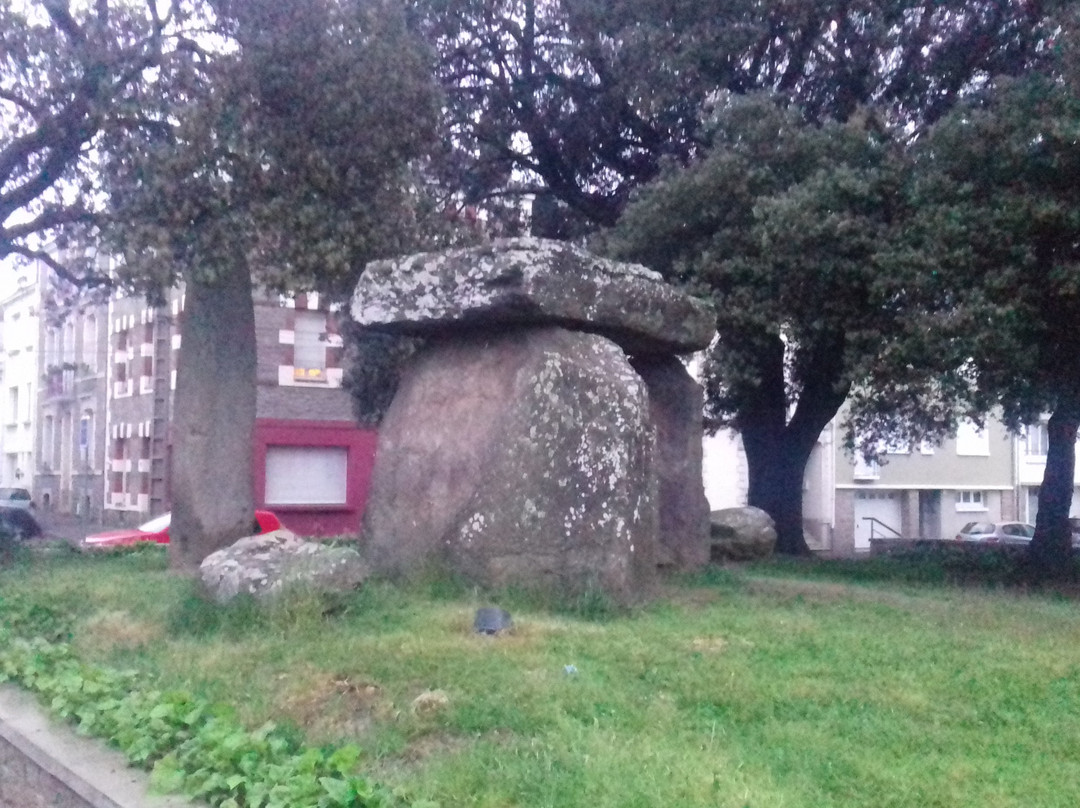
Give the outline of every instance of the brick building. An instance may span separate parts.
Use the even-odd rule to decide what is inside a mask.
[[[300,295],[288,299],[265,295],[256,300],[255,315],[257,347],[257,402],[252,469],[256,506],[274,510],[288,527],[304,535],[335,535],[358,531],[375,450],[375,433],[355,426],[349,394],[342,388],[343,345],[336,326],[337,316],[315,295]],[[184,297],[175,291],[164,308],[148,308],[142,298],[116,298],[109,313],[108,444],[105,504],[106,521],[133,523],[169,509],[172,444],[172,414]]]

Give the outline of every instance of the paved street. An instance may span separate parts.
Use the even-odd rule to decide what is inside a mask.
[[[88,534],[107,529],[98,519],[85,519],[77,516],[51,511],[44,511],[37,509],[34,514],[48,539],[63,539],[76,546]]]

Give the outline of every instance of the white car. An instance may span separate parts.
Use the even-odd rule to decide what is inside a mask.
[[[995,523],[991,522],[971,522],[964,526],[955,538],[959,541],[969,541],[996,544],[1028,544],[1034,535],[1035,527],[1029,524],[1016,522]]]
[[[35,507],[30,492],[24,488],[8,487],[0,488],[0,507],[29,510]]]

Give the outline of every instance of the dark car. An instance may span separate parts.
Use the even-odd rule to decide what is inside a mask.
[[[1070,528],[1073,548],[1080,549],[1080,517],[1069,517],[1068,521]]]
[[[0,507],[0,533],[14,538],[19,541],[34,538],[39,538],[44,535],[41,527],[32,514],[25,510],[18,508]]]

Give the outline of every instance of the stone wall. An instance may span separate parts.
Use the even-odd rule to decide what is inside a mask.
[[[52,720],[29,694],[9,684],[0,684],[0,808],[198,808],[196,804],[175,796],[151,795],[148,789],[148,776],[143,772],[129,767],[121,754],[99,741],[77,735],[70,727]]]
[[[0,725],[0,808],[103,808],[117,805],[112,800],[88,793],[83,789],[78,790],[65,782],[61,772],[57,772],[55,762],[44,758],[34,747],[28,746],[21,737],[10,732],[4,725]]]

